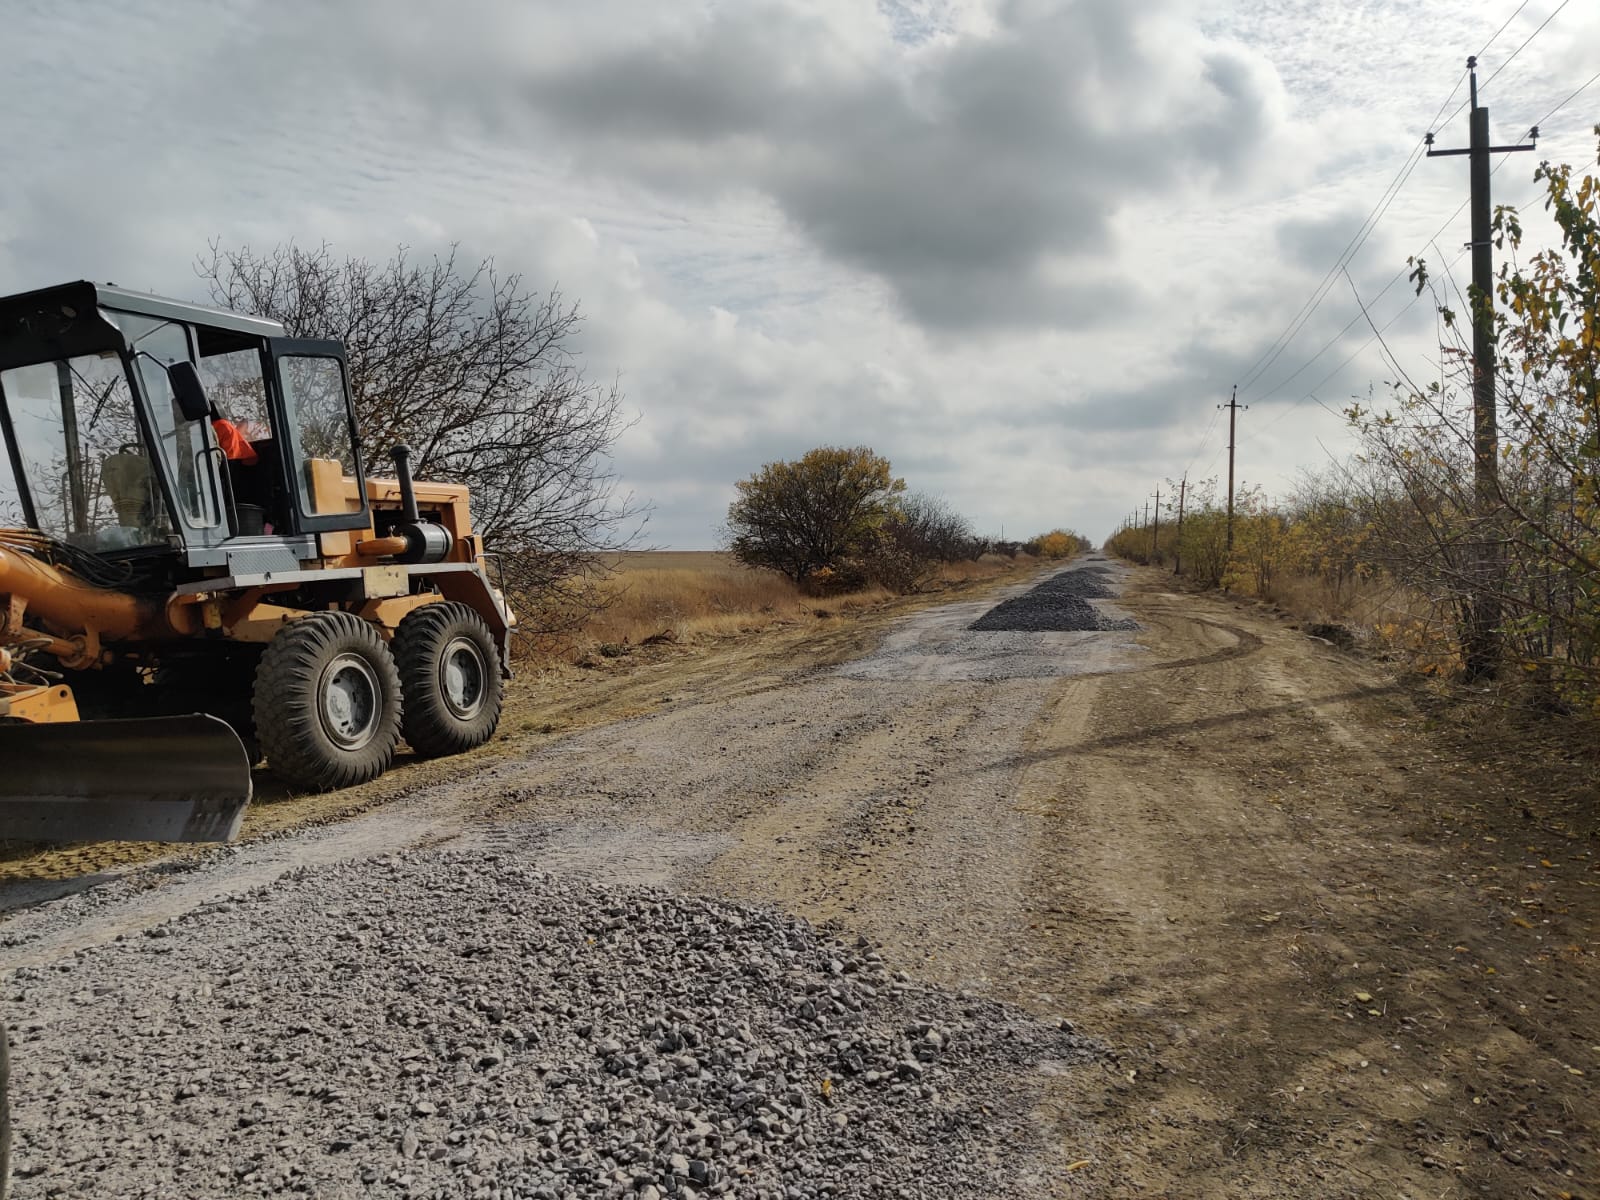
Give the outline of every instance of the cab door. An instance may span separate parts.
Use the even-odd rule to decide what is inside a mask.
[[[296,532],[309,533],[367,528],[371,525],[358,435],[348,378],[348,364],[340,342],[312,339],[282,338],[268,340],[268,352],[279,410],[279,430]]]
[[[180,323],[123,312],[107,313],[127,336],[131,351],[127,360],[142,399],[142,414],[159,469],[158,473],[184,547],[192,560],[203,559],[230,536],[226,515],[221,458],[206,421],[187,418],[176,400],[167,370],[175,362],[193,360],[188,328]]]

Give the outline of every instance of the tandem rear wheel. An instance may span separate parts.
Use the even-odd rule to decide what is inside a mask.
[[[423,757],[440,757],[468,751],[486,742],[496,731],[503,700],[503,682],[495,640],[483,619],[467,605],[446,600],[414,609],[399,622],[393,643],[403,698],[402,730],[407,743]]]
[[[503,702],[503,679],[497,645],[485,621],[466,604],[443,600],[414,609],[401,620],[389,645],[372,625],[347,612],[318,612],[285,625],[270,642],[256,669],[252,710],[254,729],[271,769],[290,786],[307,791],[324,791],[369,782],[390,768],[401,736],[419,756],[433,758],[463,753],[485,743],[496,732]]]
[[[348,612],[318,612],[286,624],[270,642],[256,670],[252,717],[270,768],[290,786],[309,791],[323,791],[363,784],[383,774],[391,765],[400,736],[401,704],[400,680],[392,653],[373,626]]]

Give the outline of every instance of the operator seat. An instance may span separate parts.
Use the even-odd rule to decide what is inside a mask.
[[[137,445],[130,443],[122,446],[117,453],[106,456],[102,463],[102,482],[112,502],[120,526],[142,532],[151,526],[153,494],[150,464]]]

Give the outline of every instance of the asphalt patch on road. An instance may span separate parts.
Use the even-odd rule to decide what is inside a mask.
[[[1112,599],[1115,594],[1102,579],[1111,572],[1105,566],[1090,564],[1057,574],[1024,594],[1002,602],[969,627],[975,632],[1091,632],[1136,630],[1140,627],[1132,619],[1108,617],[1090,602],[1097,599]]]

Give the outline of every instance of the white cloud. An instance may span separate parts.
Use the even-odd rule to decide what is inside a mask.
[[[1478,44],[1516,7],[1507,0],[1354,0],[1350,3],[1078,0],[731,0],[679,3],[465,0],[446,9],[416,0],[313,5],[308,0],[51,4],[12,0],[0,108],[10,114],[7,184],[0,192],[0,269],[8,291],[82,275],[195,296],[191,261],[207,242],[331,241],[339,253],[383,256],[403,242],[422,252],[454,241],[582,302],[590,373],[619,377],[642,419],[617,448],[623,480],[658,503],[654,537],[672,546],[707,546],[738,476],[823,442],[873,444],[920,488],[942,492],[989,531],[1026,532],[1065,522],[1099,536],[1162,478],[1215,463],[1221,437],[1198,443],[1215,405],[1288,320],[1398,167],[1473,49],[1441,40],[1461,28]],[[1262,380],[1241,423],[1242,475],[1275,483],[1338,439],[1337,422],[1302,396],[1371,335],[1362,322],[1283,389],[1271,390],[1356,314],[1344,283]],[[1498,129],[1514,133],[1589,76],[1600,13],[1573,5],[1488,89]],[[1465,172],[1438,160],[1422,164],[1350,272],[1369,299],[1464,196]],[[1588,160],[1598,88],[1548,129],[1553,154]],[[1318,392],[1332,406],[1385,371],[1369,350]],[[1485,62],[1491,71],[1555,5],[1534,0]],[[1425,360],[1430,335],[1420,304],[1394,330],[1403,351]],[[1525,159],[1495,178],[1514,199],[1527,192]],[[1402,285],[1373,307],[1381,323],[1411,298]]]

